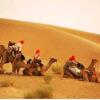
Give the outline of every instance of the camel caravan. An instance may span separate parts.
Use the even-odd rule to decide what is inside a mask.
[[[6,49],[4,45],[0,45],[0,74],[5,74],[3,67],[3,65],[7,63],[11,63],[12,65],[12,74],[16,74],[16,72],[18,76],[19,74],[19,72],[20,68],[24,68],[23,73],[23,75],[32,76],[32,75],[36,76],[40,76],[44,75],[44,74],[50,67],[53,63],[57,62],[57,59],[55,58],[50,58],[47,65],[44,65],[41,60],[40,57],[40,49],[36,49],[34,56],[34,58],[33,59],[29,59],[26,64],[25,62],[25,58],[23,54],[22,53],[22,46],[24,43],[24,41],[22,40],[17,43],[10,41],[9,41],[8,45],[8,49],[7,47]],[[66,62],[64,66],[63,67],[63,77],[66,78],[70,77],[73,78],[85,81],[96,82],[100,82],[98,81],[99,75],[99,73],[95,71],[96,66],[95,66],[98,61],[97,59],[92,59],[91,63],[88,68],[85,68],[84,65],[76,61],[76,60],[75,56],[71,56]],[[41,68],[40,69],[40,70],[37,69]]]
[[[7,50],[4,45],[0,45],[0,74],[4,74],[3,65],[7,63],[11,63],[12,65],[12,74],[16,74],[16,71],[18,76],[20,68],[24,68],[23,73],[23,75],[30,75],[28,76],[32,75],[39,76],[45,75],[44,74],[50,67],[54,62],[57,62],[57,59],[53,58],[50,58],[48,64],[45,66],[41,63],[40,54],[39,55],[40,51],[38,48],[35,52],[35,56],[32,61],[32,59],[29,59],[26,64],[25,61],[24,63],[25,58],[23,54],[22,53],[21,48],[22,50],[22,44],[25,42],[21,40],[22,41],[20,41],[17,43],[9,41]],[[39,68],[40,66],[40,70],[38,70]]]

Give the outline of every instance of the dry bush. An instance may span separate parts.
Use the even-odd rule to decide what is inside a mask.
[[[62,72],[62,64],[58,63],[54,63],[56,64],[52,65],[52,71],[56,74],[61,74]]]
[[[0,87],[7,87],[15,85],[13,84],[15,83],[11,80],[6,79],[6,80],[1,81],[0,83]]]
[[[51,87],[42,87],[44,88],[40,88],[38,89],[34,92],[27,93],[24,97],[26,99],[48,99],[53,98],[53,91]]]
[[[43,77],[46,84],[49,84],[51,82],[52,78],[52,76],[48,75],[46,75]]]

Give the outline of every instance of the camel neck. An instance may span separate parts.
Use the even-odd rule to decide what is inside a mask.
[[[45,67],[49,68],[52,64],[51,62],[48,62],[47,66]]]
[[[92,61],[88,68],[94,68],[95,67],[95,63]]]

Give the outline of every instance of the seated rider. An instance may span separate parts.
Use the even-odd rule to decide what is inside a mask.
[[[65,65],[66,66],[68,67],[66,68],[72,67],[77,65],[76,59],[75,56],[71,56],[71,58],[70,56]]]
[[[70,72],[74,77],[79,76],[77,75],[81,72],[80,71],[77,67],[77,63],[78,63],[76,60],[75,56],[73,56],[69,57],[69,58],[64,66],[64,75],[68,75]]]
[[[22,55],[22,46],[24,43],[24,41],[22,40],[17,43],[13,42],[15,43],[13,43],[9,41],[8,47],[8,51],[10,51],[12,55],[15,59],[14,62],[16,59],[16,58],[20,57],[22,61],[23,60],[26,58]]]
[[[69,61],[72,65],[68,68],[74,73],[79,72],[80,74],[80,71],[77,67],[78,62],[76,60],[75,56],[71,56],[69,59]]]
[[[24,43],[24,40],[20,40],[19,42],[15,44],[15,48],[16,52],[15,59],[17,56],[22,57],[20,58],[24,60],[25,58],[22,54],[22,47]]]
[[[43,66],[42,62],[40,58],[40,49],[36,49],[34,55],[34,61],[38,67],[39,66],[42,67]]]

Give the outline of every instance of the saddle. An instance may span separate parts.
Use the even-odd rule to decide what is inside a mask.
[[[32,63],[32,59],[29,59],[27,62],[27,64],[31,64]]]
[[[38,66],[43,67],[42,61],[34,58],[34,63]]]
[[[77,68],[81,69],[85,69],[84,65],[78,62],[77,64]]]
[[[22,53],[21,55],[21,59],[22,61],[25,60],[25,57]]]

